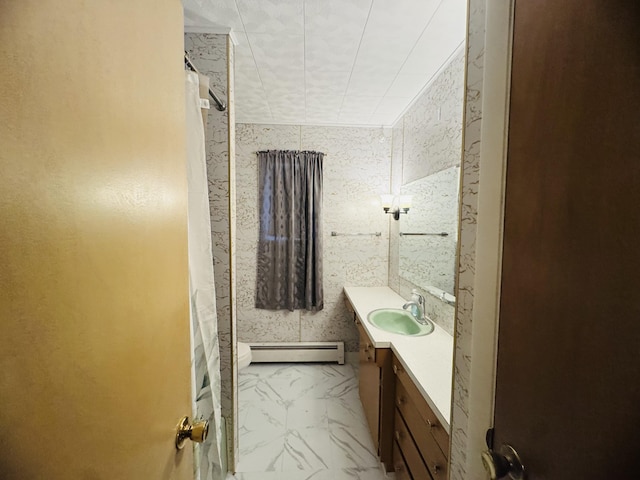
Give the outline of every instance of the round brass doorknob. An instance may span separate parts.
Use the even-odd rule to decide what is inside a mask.
[[[189,439],[195,442],[200,443],[204,442],[207,438],[209,427],[209,423],[207,420],[194,422],[193,424],[189,424],[189,417],[186,416],[181,419],[176,428],[176,435],[175,444],[177,449],[182,449],[187,439]]]
[[[189,438],[193,441],[199,443],[203,443],[206,439],[208,435],[209,426],[208,421],[202,421],[196,422],[191,426],[191,434]]]
[[[481,456],[484,468],[489,475],[491,480],[497,480],[508,476],[513,480],[525,480],[525,469],[516,451],[509,445],[503,445],[500,449],[500,453],[490,450],[482,452]]]

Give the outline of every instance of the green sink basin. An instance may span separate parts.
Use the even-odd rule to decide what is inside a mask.
[[[386,308],[373,311],[368,314],[367,319],[374,326],[387,332],[409,336],[420,336],[430,334],[434,329],[433,324],[427,320],[427,325],[422,325],[415,320],[412,314],[405,310],[401,309],[394,309]]]

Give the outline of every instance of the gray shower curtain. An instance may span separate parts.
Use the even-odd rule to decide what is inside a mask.
[[[322,169],[323,153],[307,151],[262,151],[257,153],[259,166],[260,227],[257,260],[256,308],[279,310],[305,309],[314,311],[323,309],[322,258]]]

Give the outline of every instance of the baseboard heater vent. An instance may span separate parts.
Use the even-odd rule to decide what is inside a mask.
[[[345,359],[344,350],[344,342],[292,342],[290,343],[249,343],[252,355],[252,363],[256,363],[277,362],[281,363],[296,362],[336,362],[342,365]]]

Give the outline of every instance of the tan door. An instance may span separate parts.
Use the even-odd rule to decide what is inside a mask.
[[[507,171],[504,253],[500,315],[494,448],[510,443],[519,453],[528,470],[528,479],[639,479],[637,456],[640,451],[640,106],[640,3],[635,0],[596,0],[534,1],[516,0]]]
[[[4,479],[192,479],[191,446],[177,454],[173,442],[179,417],[190,413],[190,383],[183,74],[182,69],[182,9],[179,0],[139,0],[132,2],[27,0],[0,2],[0,364],[0,476]]]

